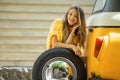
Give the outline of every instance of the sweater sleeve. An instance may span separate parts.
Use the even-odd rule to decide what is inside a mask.
[[[47,41],[47,49],[53,48],[52,47],[52,36],[55,35],[57,36],[59,42],[62,42],[62,33],[63,27],[63,23],[62,19],[57,18],[59,19],[54,20],[50,28],[50,30],[48,34]]]

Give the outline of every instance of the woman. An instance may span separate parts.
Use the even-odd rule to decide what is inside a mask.
[[[80,48],[83,48],[81,47],[85,48],[86,34],[86,29],[85,18],[83,10],[78,6],[72,6],[67,12],[65,16],[65,19],[64,20],[60,19],[59,18],[55,20],[52,24],[51,29],[50,27],[50,31],[48,35],[47,44],[47,49],[55,48],[58,47],[67,48],[74,51],[75,54],[79,56],[82,55]],[[78,46],[79,44],[79,48]]]

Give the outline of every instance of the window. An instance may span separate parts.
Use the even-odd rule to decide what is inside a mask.
[[[99,11],[103,10],[106,0],[96,0],[96,3],[93,10],[93,14],[95,12],[99,12]]]

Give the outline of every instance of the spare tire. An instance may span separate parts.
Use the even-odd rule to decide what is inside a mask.
[[[37,59],[34,64],[32,72],[32,79],[35,80],[64,80],[62,79],[69,80],[87,80],[87,72],[83,62],[80,57],[76,56],[74,53],[74,52],[64,48],[54,48],[49,50],[48,50],[42,53]]]

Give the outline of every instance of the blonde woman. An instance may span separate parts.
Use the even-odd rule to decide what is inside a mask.
[[[76,55],[81,56],[82,54],[80,48],[85,48],[86,35],[86,31],[85,16],[83,11],[80,7],[75,5],[76,6],[71,6],[69,10],[67,12],[65,16],[65,19],[63,20],[59,18],[55,19],[51,26],[50,31],[48,35],[47,44],[47,49],[56,48],[62,47],[63,48],[67,48],[71,50],[73,50]],[[79,48],[78,46],[79,44]]]

